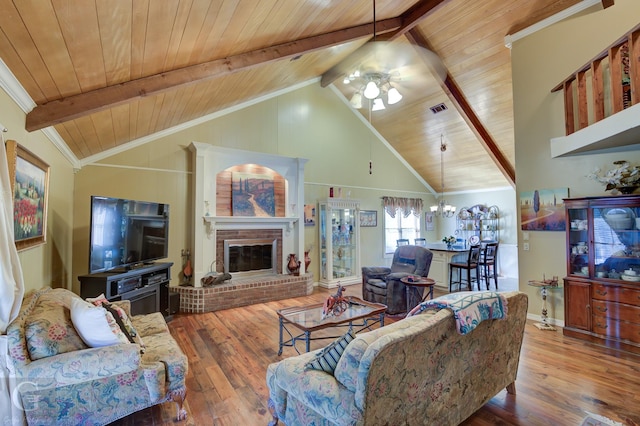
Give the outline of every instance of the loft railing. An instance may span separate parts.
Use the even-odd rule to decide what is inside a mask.
[[[640,102],[640,24],[631,30],[590,61],[552,89],[552,93],[564,89],[565,120],[566,136],[575,132]]]

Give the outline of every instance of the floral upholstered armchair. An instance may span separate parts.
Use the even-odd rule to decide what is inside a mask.
[[[96,336],[100,333],[89,316],[78,317],[83,324],[74,321],[78,312],[100,313],[105,316],[106,308],[96,306],[100,311],[91,310],[81,298],[69,290],[45,288],[25,296],[20,313],[7,329],[11,372],[17,383],[14,399],[21,404],[28,424],[43,425],[103,425],[150,406],[171,400],[178,404],[178,419],[186,418],[183,402],[186,395],[185,378],[188,366],[187,358],[171,335],[161,313],[129,317],[129,301],[115,302],[120,323],[130,321],[127,336],[135,335],[135,339],[125,340],[113,329],[113,336]],[[121,341],[103,347],[103,339],[112,337]],[[80,333],[76,325],[87,329]],[[107,321],[108,328],[114,323]]]

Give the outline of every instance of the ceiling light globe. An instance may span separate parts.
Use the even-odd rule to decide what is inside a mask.
[[[350,101],[350,105],[351,104],[353,108],[358,109],[362,108],[362,96],[359,92],[355,92]]]
[[[381,98],[376,98],[373,103],[372,110],[372,111],[376,111],[383,110],[386,108]]]
[[[376,83],[370,80],[367,84],[363,93],[366,98],[369,99],[373,99],[377,98],[380,93],[380,90]]]
[[[388,92],[388,102],[391,106],[392,105],[398,102],[402,99],[402,96],[397,89],[392,87]]]

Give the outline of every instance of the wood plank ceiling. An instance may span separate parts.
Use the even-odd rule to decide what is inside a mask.
[[[0,2],[0,56],[38,106],[27,115],[27,129],[32,131],[52,125],[80,161],[148,135],[321,76],[323,86],[333,84],[349,99],[354,92],[339,79],[341,67],[354,59],[374,33],[372,0],[116,0],[75,1],[71,0],[17,0]],[[434,190],[440,191],[440,137],[446,135],[446,191],[463,191],[514,185],[514,146],[510,52],[504,45],[504,37],[580,2],[576,0],[375,0],[377,42],[387,40],[400,50],[413,49],[411,65],[397,88],[405,88],[403,101],[371,115],[373,125]],[[444,80],[431,74],[419,47],[428,47],[440,57],[445,68]],[[449,109],[434,116],[429,107],[443,102]]]

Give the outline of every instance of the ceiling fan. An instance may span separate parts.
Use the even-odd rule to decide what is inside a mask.
[[[424,94],[430,85],[434,89],[438,88],[439,84],[432,84],[434,80],[433,71],[442,81],[446,76],[446,69],[440,58],[432,51],[412,44],[403,38],[392,41],[377,40],[376,27],[376,15],[375,0],[373,0],[373,38],[361,47],[354,56],[337,65],[343,76],[341,89],[354,108],[358,109],[365,108],[370,111],[376,111],[385,109],[385,105],[392,105],[397,103],[408,94]],[[426,63],[431,70],[425,68]]]

